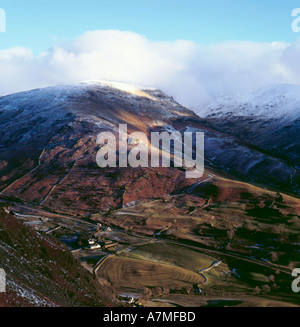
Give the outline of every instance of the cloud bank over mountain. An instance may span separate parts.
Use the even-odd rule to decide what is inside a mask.
[[[0,95],[36,88],[59,84],[70,83],[91,79],[110,80],[160,88],[186,106],[193,108],[209,101],[215,96],[221,93],[240,94],[271,84],[289,83],[300,84],[300,39],[292,44],[276,42],[270,43],[264,43],[243,41],[204,45],[184,40],[170,42],[152,41],[141,35],[131,32],[115,30],[88,31],[70,42],[61,43],[42,53],[36,55],[29,49],[18,47],[0,50]]]

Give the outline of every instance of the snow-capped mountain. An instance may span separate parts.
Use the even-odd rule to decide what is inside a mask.
[[[187,112],[188,110],[174,101],[174,99],[164,94],[159,90],[154,88],[141,87],[123,83],[99,81],[85,81],[76,84],[62,85],[33,90],[0,97],[0,105],[1,111],[20,110],[23,114],[29,111],[33,115],[37,113],[42,114],[46,117],[49,114],[48,109],[54,110],[57,117],[61,116],[67,111],[75,114],[78,113],[92,116],[95,103],[100,107],[102,100],[102,105],[112,105],[117,97],[119,101],[125,102],[130,106],[125,110],[142,115],[143,111],[143,107],[150,104],[152,106],[153,114],[159,115],[159,111],[163,105],[164,119],[176,116],[176,112],[182,111]],[[101,116],[105,115],[104,108],[100,108],[103,110],[98,110],[98,114]],[[82,108],[80,101],[86,101],[86,107]],[[107,117],[112,118],[113,116],[108,113]],[[193,114],[190,110],[188,114]]]
[[[129,133],[139,131],[148,134],[153,131],[205,132],[205,155],[206,165],[232,176],[245,180],[300,194],[300,173],[292,160],[298,160],[298,149],[292,149],[292,153],[295,157],[288,160],[282,156],[284,150],[274,152],[250,139],[269,130],[268,139],[272,141],[278,132],[270,129],[271,121],[254,116],[236,117],[229,115],[201,118],[192,111],[187,109],[159,90],[118,83],[91,81],[68,85],[57,86],[14,94],[0,98],[0,151],[0,196],[11,197],[63,212],[82,215],[119,208],[133,201],[163,197],[196,181],[186,180],[184,171],[170,168],[148,169],[116,169],[100,170],[96,163],[96,154],[99,149],[95,139],[99,133],[108,130],[117,134],[119,124],[127,124]],[[290,145],[298,144],[295,135],[288,134],[285,144]],[[283,140],[285,134],[282,130],[279,136]],[[126,189],[129,182],[132,187]]]
[[[122,284],[102,272],[109,270],[116,276],[123,276],[125,269],[111,263],[103,269],[103,258],[130,259],[130,253],[137,244],[137,237],[164,242],[169,240],[178,247],[192,243],[193,247],[217,250],[220,256],[226,250],[224,258],[228,258],[228,252],[236,254],[230,265],[224,265],[224,272],[244,266],[238,274],[244,293],[249,274],[249,265],[264,270],[267,277],[280,267],[285,270],[276,275],[276,284],[270,284],[286,299],[290,291],[289,273],[285,279],[279,276],[286,275],[288,263],[297,261],[299,239],[295,232],[299,226],[297,219],[299,212],[298,199],[264,189],[270,187],[281,193],[286,191],[300,195],[300,174],[293,162],[282,157],[282,152],[269,151],[249,138],[264,133],[271,141],[278,135],[290,145],[297,143],[297,137],[289,129],[273,130],[269,126],[284,126],[281,118],[264,118],[260,116],[242,116],[224,115],[202,119],[157,89],[140,87],[124,84],[92,81],[29,91],[0,98],[0,207],[0,266],[6,270],[8,292],[0,296],[0,305],[63,306],[119,305],[114,292],[134,291],[135,284]],[[174,167],[144,168],[119,167],[99,168],[96,163],[96,154],[100,148],[95,139],[102,130],[117,133],[119,123],[127,123],[129,132],[205,132],[205,149],[206,173],[200,180],[187,179],[184,169]],[[86,247],[90,236],[104,242],[100,253]],[[67,247],[62,246],[54,237],[76,243],[73,259]],[[164,263],[155,269],[155,274],[165,275]],[[149,268],[153,273],[152,247],[149,253]],[[250,282],[249,295],[253,294],[257,279]],[[106,246],[108,240],[118,247],[115,252]],[[141,262],[142,270],[147,262],[146,254]],[[193,285],[195,280],[192,275],[187,281]],[[182,287],[174,289],[180,296]],[[79,262],[91,271],[84,271]],[[256,187],[239,181],[254,183]],[[293,148],[295,157],[300,152]],[[28,226],[24,226],[20,220],[25,220]],[[134,266],[133,281],[137,274]],[[180,270],[178,281],[182,282]],[[34,225],[39,231],[32,231]],[[294,122],[292,128],[298,130]],[[213,292],[218,289],[213,284]],[[284,256],[287,251],[290,259]],[[231,265],[238,259],[236,266]]]
[[[300,140],[298,137],[300,130],[300,85],[274,85],[256,91],[246,96],[221,96],[208,106],[201,110],[201,115],[217,129],[236,137],[264,152],[277,157],[296,168],[300,169]]]
[[[115,169],[100,170],[96,163],[96,157],[99,147],[96,142],[97,135],[104,131],[118,133],[119,124],[127,124],[129,133],[142,131],[147,134],[152,129],[172,126],[179,120],[198,119],[195,113],[185,108],[157,89],[140,87],[125,84],[97,81],[91,81],[68,85],[63,85],[14,94],[0,98],[0,127],[2,132],[0,136],[0,190],[2,196],[16,197],[21,199],[57,209],[59,207],[77,214],[85,211],[90,213],[122,206],[124,201],[130,201],[162,193],[170,194],[180,182],[185,180],[184,174],[181,170],[169,171],[158,180],[155,170],[147,180],[137,179],[145,186],[134,197],[128,192],[123,197],[122,187],[141,173],[139,169],[120,171]],[[74,196],[78,201],[73,201]]]
[[[206,117],[220,117],[224,116],[251,117],[251,116],[262,117],[266,119],[275,119],[294,120],[300,118],[300,85],[281,84],[279,85],[274,85],[263,88],[242,96],[241,95],[231,96],[222,95],[216,97],[214,101],[204,108],[201,108],[201,116]]]

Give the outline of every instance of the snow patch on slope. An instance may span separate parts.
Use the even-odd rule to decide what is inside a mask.
[[[21,101],[23,102],[33,100],[41,106],[42,102],[46,102],[51,99],[51,103],[54,105],[59,105],[63,103],[70,97],[74,95],[74,94],[83,93],[92,89],[95,87],[95,89],[103,89],[107,88],[125,92],[132,95],[150,98],[155,101],[155,98],[147,93],[145,92],[161,92],[155,88],[139,86],[123,83],[92,80],[90,81],[85,81],[72,84],[66,84],[54,86],[22,92],[0,97],[0,100],[8,100],[9,105],[4,105],[2,109],[6,109],[14,108],[14,105]]]
[[[154,91],[158,89],[151,87],[147,87],[141,86],[125,83],[117,82],[113,82],[101,80],[87,80],[89,81],[85,81],[78,83],[83,85],[87,84],[88,85],[96,85],[100,86],[113,88],[130,93],[134,93],[140,91],[145,91],[149,90],[150,91]]]

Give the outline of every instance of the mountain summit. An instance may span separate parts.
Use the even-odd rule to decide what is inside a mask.
[[[280,84],[278,85],[273,85],[259,89],[243,96],[226,96],[224,95],[217,98],[213,103],[209,104],[206,108],[202,108],[201,115],[207,117],[215,117],[232,116],[234,117],[245,116],[252,117],[250,116],[262,117],[266,119],[282,119],[285,121],[292,121],[300,118],[300,85],[284,84]]]
[[[68,210],[73,206],[72,212],[82,213],[86,209],[92,210],[107,209],[124,205],[123,193],[120,189],[137,174],[141,174],[138,169],[134,172],[130,170],[115,172],[119,177],[111,175],[111,170],[102,171],[96,164],[96,154],[99,149],[95,139],[99,133],[105,131],[117,132],[120,124],[128,124],[128,133],[140,131],[147,133],[152,129],[173,126],[184,120],[194,120],[198,118],[193,112],[185,108],[159,90],[151,88],[142,88],[126,84],[95,81],[88,81],[75,84],[50,87],[14,94],[0,98],[0,124],[2,132],[0,137],[1,157],[0,163],[1,173],[0,187],[1,195],[15,197],[42,205]],[[152,191],[154,197],[161,193],[172,192],[180,181],[179,175],[185,178],[180,170],[171,170],[172,179],[168,174],[157,182],[151,182],[151,178],[156,178],[156,172],[148,181],[151,186],[141,191],[135,198],[145,198],[145,191],[149,197]],[[78,200],[75,204],[73,198]],[[128,194],[129,201],[132,197]]]
[[[256,147],[262,151],[280,159],[298,169],[300,168],[300,141],[298,137],[300,130],[300,85],[285,85],[275,85],[260,89],[244,97],[221,97],[213,104],[203,110],[203,116],[216,128],[221,130],[226,133],[239,138],[251,145]],[[293,179],[293,175],[288,179]]]

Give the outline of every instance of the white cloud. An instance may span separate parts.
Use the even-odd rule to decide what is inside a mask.
[[[209,45],[197,44],[189,41],[163,42],[154,42],[136,33],[113,30],[87,32],[72,41],[58,45],[46,52],[36,56],[28,49],[18,47],[0,51],[0,91],[2,95],[24,90],[56,84],[77,82],[83,80],[98,79],[124,82],[157,87],[172,95],[180,102],[189,107],[195,107],[209,100],[213,95],[221,93],[240,93],[271,84],[284,83],[300,83],[300,41],[291,44],[279,43],[231,42]]]

